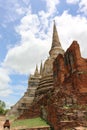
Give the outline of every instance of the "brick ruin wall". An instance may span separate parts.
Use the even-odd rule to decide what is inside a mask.
[[[40,116],[47,121],[54,130],[62,130],[75,127],[80,125],[83,126],[87,125],[87,59],[82,58],[80,53],[80,49],[78,43],[75,41],[73,41],[73,42],[69,48],[67,50],[64,55],[59,54],[58,56],[55,60],[53,64],[53,73],[54,83],[54,87],[50,92],[50,90],[40,98],[38,102],[33,102],[33,103],[27,112],[25,112],[18,118],[31,118],[35,117]]]

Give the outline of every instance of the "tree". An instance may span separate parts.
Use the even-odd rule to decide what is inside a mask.
[[[0,114],[4,114],[5,112],[6,105],[5,102],[0,100]]]

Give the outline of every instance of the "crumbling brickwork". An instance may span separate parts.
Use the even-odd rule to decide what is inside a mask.
[[[65,55],[60,54],[58,55],[53,64],[53,83],[54,87],[45,93],[44,92],[43,94],[38,96],[38,100],[33,99],[35,100],[34,101],[29,109],[29,111],[23,113],[19,118],[31,118],[35,117],[40,116],[47,121],[50,125],[52,129],[57,130],[65,130],[79,126],[87,126],[87,59],[82,58],[80,52],[79,43],[78,45],[77,41],[73,41],[73,42],[71,45],[64,54]]]

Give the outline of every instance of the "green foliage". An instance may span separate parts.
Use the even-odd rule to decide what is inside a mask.
[[[40,126],[48,126],[48,125],[44,120],[39,117],[37,118],[31,119],[17,120],[12,123],[11,126],[12,127],[25,126],[27,127],[25,128],[28,128]]]
[[[0,114],[3,114],[4,112],[3,108],[1,106],[0,108]]]
[[[4,102],[0,100],[0,114],[5,114],[6,110],[5,111],[6,106],[5,102]]]
[[[0,100],[0,107],[2,107],[4,109],[6,106],[5,102],[4,102]]]

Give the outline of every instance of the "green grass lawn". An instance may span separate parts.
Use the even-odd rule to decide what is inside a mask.
[[[38,118],[30,119],[18,120],[14,121],[11,123],[11,127],[18,127],[23,126],[27,128],[30,128],[40,126],[49,126],[44,120],[39,117]]]
[[[8,116],[9,121],[10,120],[14,120],[17,119],[17,116],[11,115],[12,116]]]

